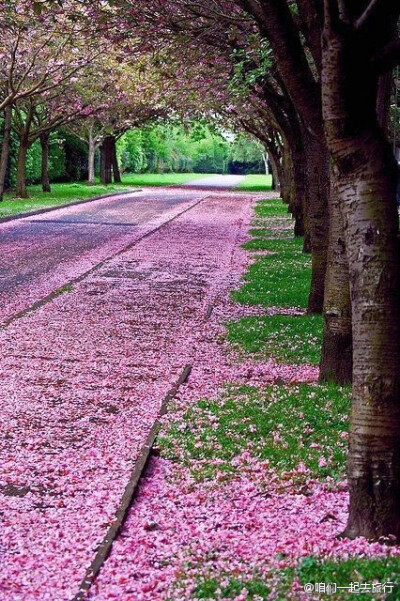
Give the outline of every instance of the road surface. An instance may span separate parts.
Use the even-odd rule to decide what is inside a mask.
[[[188,187],[208,188],[221,189],[231,189],[237,187],[245,178],[245,176],[231,175],[220,175],[204,178],[202,178],[185,183],[183,186]]]
[[[153,188],[126,195],[116,195],[112,197],[0,224],[0,325],[72,280],[80,276],[100,262],[121,250],[146,232],[157,227],[191,206],[210,193],[209,186],[216,187],[222,190],[231,188],[239,182],[241,178],[225,176],[196,180],[197,189],[192,187],[180,190],[176,188]]]
[[[210,308],[229,286],[234,249],[239,246],[250,222],[251,195],[172,190],[145,191],[141,195],[98,201],[1,226],[1,240],[8,236],[7,256],[2,273],[8,288],[4,293],[5,311],[12,311],[12,301],[21,306],[54,288],[54,281],[80,274],[95,264],[95,269],[43,305],[13,321],[0,331],[0,510],[0,601],[71,601],[98,546],[113,520],[127,483],[165,396],[176,382],[185,365],[195,363]],[[208,356],[207,365],[213,371],[214,356]]]

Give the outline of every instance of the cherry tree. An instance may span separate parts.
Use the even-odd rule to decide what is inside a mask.
[[[82,96],[92,108],[92,114],[88,117],[74,121],[69,126],[70,131],[88,145],[88,162],[89,184],[95,184],[95,156],[96,150],[101,149],[101,182],[110,184],[112,171],[116,182],[120,180],[116,151],[116,142],[128,129],[141,126],[151,120],[165,115],[172,102],[171,93],[163,81],[161,76],[145,55],[133,62],[127,60],[120,62],[109,54],[105,63],[91,74],[90,81],[82,90]],[[110,89],[114,91],[110,96]]]

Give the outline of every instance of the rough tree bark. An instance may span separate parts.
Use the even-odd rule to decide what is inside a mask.
[[[323,312],[325,281],[327,261],[327,247],[329,227],[328,202],[329,192],[329,176],[327,151],[325,145],[304,127],[303,136],[306,161],[308,190],[306,208],[309,221],[310,238],[312,251],[312,278],[307,310],[311,314]]]
[[[353,324],[353,392],[348,469],[350,498],[349,517],[345,535],[352,537],[362,536],[372,539],[390,537],[400,540],[400,261],[398,234],[398,218],[395,195],[397,170],[391,149],[378,123],[376,109],[379,74],[373,59],[390,39],[392,24],[397,22],[399,6],[363,1],[352,5],[347,1],[325,0],[322,87],[324,117],[329,150],[338,174],[338,196],[343,215],[348,252]]]
[[[331,168],[331,188],[329,198],[329,217],[330,221],[324,304],[324,331],[320,367],[320,382],[327,382],[333,381],[340,384],[349,384],[352,380],[352,321],[349,282],[348,261],[344,233],[343,220],[339,200],[335,171]]]
[[[29,141],[27,136],[23,135],[20,139],[18,153],[17,167],[16,182],[16,197],[21,198],[28,198],[28,195],[26,183],[26,168],[27,152],[29,148]]]
[[[101,154],[100,163],[100,179],[101,183],[107,185],[112,182],[112,166],[113,162],[112,143],[112,136],[106,136],[103,141],[100,150]]]
[[[41,172],[41,180],[42,188],[43,192],[51,192],[51,188],[50,183],[48,170],[49,156],[49,142],[50,132],[45,132],[40,135],[40,141],[42,153]]]
[[[12,112],[12,106],[10,105],[4,109],[4,127],[2,147],[1,155],[0,160],[0,201],[3,201],[4,187],[6,174],[9,155],[10,139],[11,132]]]

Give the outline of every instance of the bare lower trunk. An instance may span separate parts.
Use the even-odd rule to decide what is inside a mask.
[[[397,168],[390,147],[377,121],[376,106],[379,74],[371,68],[370,52],[375,43],[381,43],[392,23],[384,20],[391,10],[381,13],[381,29],[377,21],[371,34],[361,36],[357,30],[342,26],[339,15],[326,4],[322,83],[324,114],[328,145],[334,164],[338,171],[338,195],[344,219],[344,228],[348,253],[353,326],[353,394],[348,465],[350,501],[348,522],[345,534],[351,537],[363,536],[373,540],[387,536],[400,541],[400,265],[396,195]]]
[[[272,184],[271,189],[274,191],[278,191],[281,189],[281,185],[279,173],[277,163],[279,161],[278,157],[273,157],[270,153],[270,157],[272,176]]]
[[[269,159],[268,152],[264,152],[262,156],[263,156],[263,160],[265,169],[265,174],[268,175],[270,174],[269,165]]]
[[[288,204],[290,210],[294,203],[295,197],[294,180],[293,167],[291,159],[289,147],[285,144],[282,151],[282,163],[283,181],[282,198],[284,202]]]
[[[17,171],[16,182],[16,197],[21,198],[28,198],[28,194],[26,184],[26,165],[27,153],[29,146],[29,144],[27,140],[23,138],[20,142],[18,153]]]
[[[112,182],[112,152],[111,145],[110,136],[106,136],[101,146],[100,176],[101,183],[107,185]]]
[[[4,130],[2,148],[0,160],[0,201],[3,201],[4,187],[6,174],[9,155],[10,139],[11,130],[12,112],[12,105],[5,107],[4,114]]]
[[[348,263],[341,210],[338,196],[335,173],[331,169],[331,186],[329,204],[329,232],[327,268],[325,283],[324,308],[324,330],[320,368],[320,382],[335,382],[339,384],[349,384],[352,380],[352,329]]]
[[[295,238],[304,236],[308,227],[308,219],[305,213],[304,209],[306,202],[307,189],[304,152],[298,147],[292,149],[291,154],[293,167],[294,187],[294,192],[295,196],[292,211],[293,216],[295,220],[294,231]]]
[[[309,221],[309,226],[312,257],[312,277],[310,293],[308,303],[308,310],[309,314],[322,313],[323,309],[325,280],[326,272],[329,223],[328,206],[329,184],[328,157],[325,145],[305,130],[304,134],[304,145],[307,164],[307,174],[308,190],[306,208]]]
[[[350,490],[350,514],[346,534],[353,537],[364,536],[371,538],[392,535],[400,539],[400,318],[398,292],[400,288],[400,270],[394,169],[390,167],[389,150],[386,160],[382,160],[382,147],[371,138],[367,141],[365,156],[370,158],[359,169],[358,174],[350,173],[340,179],[340,193],[345,219],[348,246],[353,318],[354,359],[353,398],[348,474]],[[354,153],[360,153],[360,143],[354,147]],[[355,198],[354,189],[359,191]]]
[[[88,181],[89,185],[94,185],[95,183],[95,145],[93,139],[93,138],[90,134],[89,140],[88,163]]]
[[[41,180],[42,188],[43,192],[51,192],[50,182],[49,177],[48,169],[49,155],[49,133],[47,132],[40,135],[40,140],[42,152],[41,175]]]
[[[111,139],[110,144],[110,150],[112,157],[112,168],[114,180],[115,183],[121,183],[121,177],[119,168],[118,161],[116,146],[116,141],[114,135]]]

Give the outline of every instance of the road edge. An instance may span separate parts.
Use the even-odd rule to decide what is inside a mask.
[[[96,555],[87,569],[84,577],[79,588],[79,592],[73,597],[72,601],[84,601],[93,583],[110,554],[114,542],[118,536],[123,526],[136,495],[141,479],[149,460],[155,440],[156,441],[161,425],[161,418],[167,413],[169,403],[174,399],[178,392],[181,385],[185,383],[191,373],[192,365],[188,363],[185,366],[176,382],[164,398],[162,402],[157,416],[135,463],[118,508],[115,514],[115,519],[111,524],[106,534],[97,549]]]
[[[72,202],[45,208],[35,210],[24,213],[18,213],[14,215],[0,217],[0,224],[12,221],[43,214],[57,210],[79,205],[88,203],[113,197],[114,196],[118,196],[131,194],[143,191],[141,187],[137,189],[123,190],[119,192],[115,192],[86,199],[81,200],[73,201]]]

